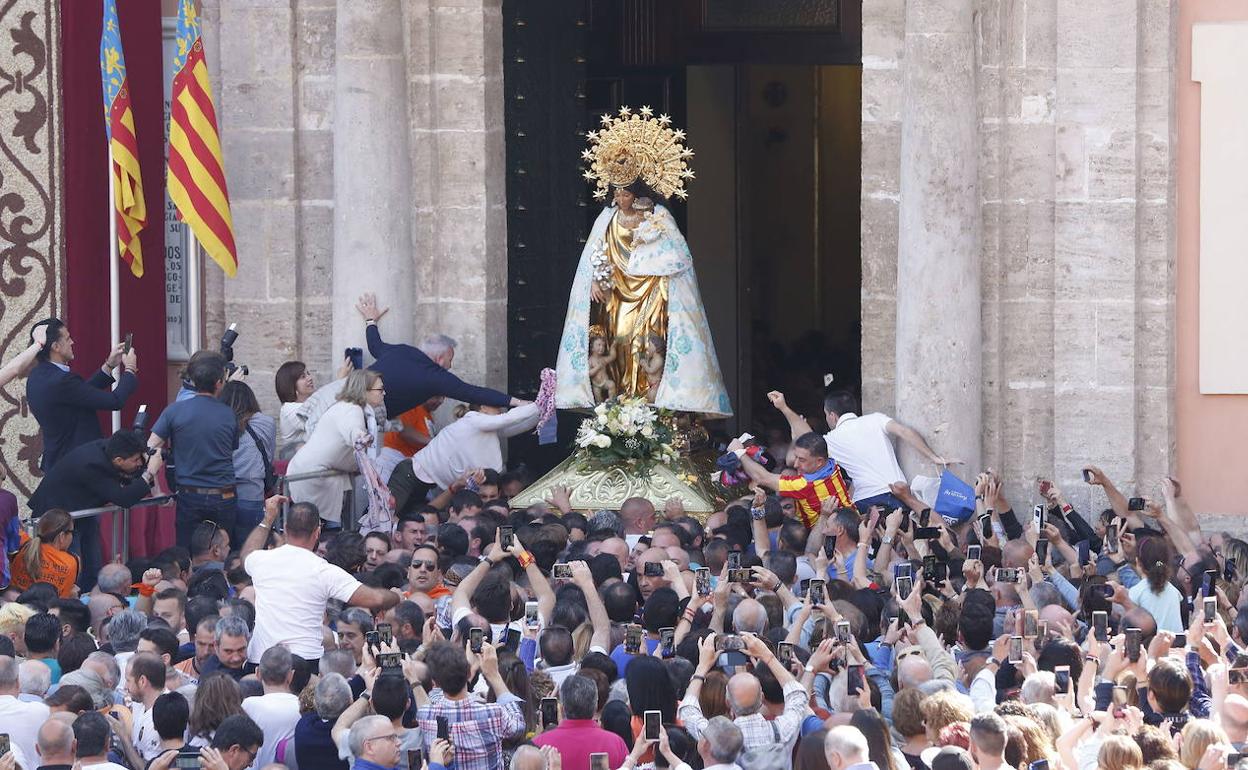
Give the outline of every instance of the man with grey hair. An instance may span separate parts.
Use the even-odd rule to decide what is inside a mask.
[[[303,715],[295,725],[292,741],[288,742],[284,753],[283,762],[289,770],[297,770],[301,767],[321,767],[326,757],[338,758],[339,750],[332,737],[332,729],[339,718],[351,705],[354,699],[351,688],[346,679],[338,673],[322,669],[319,681],[315,684],[313,702],[314,712]]]
[[[725,716],[717,716],[706,722],[697,743],[697,750],[703,761],[703,766],[708,769],[716,767],[726,770],[741,770],[737,762],[744,749],[743,734],[739,726]]]
[[[39,660],[26,660],[19,665],[19,680],[21,692],[17,699],[26,702],[41,702],[51,685],[51,670],[48,665]]]
[[[769,722],[762,713],[763,703],[761,683],[752,673],[739,673],[730,678],[727,689],[727,697],[735,725],[739,728],[745,749],[772,747],[786,752],[791,751],[800,735],[802,722],[808,713],[808,693],[802,685],[778,659],[762,639],[753,634],[742,634],[746,653],[758,664],[765,665],[781,686],[784,698],[784,712]],[[719,656],[715,646],[715,634],[710,634],[699,643],[699,664],[678,709],[678,717],[693,738],[703,734],[708,722],[702,711],[700,695],[704,678],[714,666]]]
[[[129,568],[122,564],[116,563],[110,563],[103,566],[99,571],[94,588],[90,591],[89,596],[94,596],[102,594],[112,594],[122,596],[129,595],[133,577]]]
[[[546,730],[533,739],[533,743],[538,747],[553,746],[564,758],[585,757],[593,753],[608,753],[609,767],[616,768],[620,767],[629,754],[629,748],[619,736],[598,726],[594,720],[597,707],[597,685],[588,677],[573,675],[567,677],[559,688],[559,704],[562,711],[562,719],[556,728]],[[571,767],[579,767],[580,763],[570,763]]]
[[[607,531],[611,532],[618,538],[622,539],[624,536],[624,526],[619,516],[616,512],[608,510],[599,510],[592,515],[587,521],[587,531],[591,534],[598,531]]]
[[[17,699],[20,692],[18,664],[14,658],[7,656],[0,656],[0,730],[9,734],[11,743],[19,748],[29,764],[36,759],[36,739],[39,728],[50,716],[50,708],[42,703],[27,703]],[[27,770],[33,770],[33,766],[29,766]]]
[[[534,745],[520,745],[512,756],[507,770],[547,770],[546,757],[543,751]],[[588,756],[584,759],[588,763]]]
[[[381,374],[386,385],[385,402],[387,415],[395,417],[439,395],[467,403],[499,407],[520,406],[526,402],[495,390],[466,384],[449,371],[453,363],[456,343],[451,338],[438,334],[427,336],[419,348],[403,344],[384,343],[379,333],[378,322],[388,309],[379,309],[375,295],[367,293],[360,297],[356,307],[366,323],[366,339],[368,351],[376,359],[369,368]]]
[[[293,735],[295,727],[300,718],[299,698],[289,690],[294,673],[292,653],[285,646],[280,644],[266,650],[261,657],[257,673],[264,690],[264,695],[249,697],[243,700],[242,709],[263,729],[265,740],[255,760],[255,767],[261,767],[275,760],[277,746],[280,741]]]
[[[374,630],[373,616],[368,611],[353,607],[348,609],[338,618],[337,627],[338,645],[339,649],[351,652],[357,666],[362,665],[365,642],[365,635]]]
[[[202,668],[204,676],[216,671],[224,672],[237,681],[256,670],[256,665],[247,661],[248,646],[251,636],[251,631],[246,621],[240,616],[226,616],[219,619],[214,632],[215,642],[215,653],[206,660]]]
[[[1054,699],[1056,692],[1056,683],[1055,674],[1051,671],[1036,671],[1026,677],[1020,691],[1020,698],[1024,704],[1044,703],[1055,706]]]
[[[323,655],[318,664],[318,672],[322,676],[332,673],[336,673],[349,680],[357,672],[353,654],[346,650],[330,650]]]
[[[738,603],[732,614],[733,628],[739,633],[747,632],[757,634],[761,634],[766,630],[768,619],[766,610],[760,602],[751,598],[745,598]]]
[[[374,715],[361,718],[352,725],[348,735],[348,746],[355,759],[354,767],[363,770],[376,770],[376,768],[394,768],[398,763],[399,738],[390,719],[384,716]]]
[[[840,725],[829,730],[824,742],[825,754],[830,770],[878,770],[876,765],[869,760],[869,747],[866,737],[858,728],[847,725]]]

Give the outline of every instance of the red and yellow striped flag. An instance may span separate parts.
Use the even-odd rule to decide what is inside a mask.
[[[182,220],[186,221],[209,256],[231,277],[236,274],[238,262],[217,123],[204,56],[199,19],[193,0],[180,0],[178,17],[173,81],[167,182],[170,196]]]
[[[135,128],[115,0],[104,0],[100,55],[106,127],[110,153],[114,212],[120,257],[129,265],[133,276],[143,276],[143,260],[139,235],[147,220],[141,177]]]

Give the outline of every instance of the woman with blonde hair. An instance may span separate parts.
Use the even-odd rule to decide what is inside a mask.
[[[1042,759],[1054,764],[1057,758],[1057,753],[1049,734],[1041,724],[1033,718],[1012,714],[1006,714],[1002,718],[1020,734],[1022,754],[1026,766]]]
[[[1115,735],[1106,736],[1101,745],[1097,755],[1097,767],[1101,770],[1141,770],[1143,763],[1142,754],[1138,745],[1126,735]]]
[[[385,388],[380,373],[367,369],[353,371],[349,374],[334,404],[321,416],[308,440],[291,459],[287,471],[290,476],[317,472],[340,471],[336,474],[290,482],[291,502],[309,502],[315,504],[323,520],[337,523],[341,521],[344,494],[353,487],[352,475],[359,470],[355,455],[356,444],[371,445],[373,437],[368,425],[376,423],[374,410],[384,403]]]
[[[54,586],[61,598],[72,598],[77,594],[76,585],[80,569],[79,558],[68,550],[73,539],[74,521],[68,512],[60,509],[50,509],[39,517],[35,535],[25,540],[12,560],[10,587],[20,592],[30,588],[35,582],[45,582]]]
[[[1193,770],[1199,767],[1201,761],[1209,747],[1218,744],[1230,744],[1230,740],[1223,728],[1214,722],[1207,719],[1192,719],[1184,726],[1178,737],[1179,751],[1179,761],[1186,767]]]

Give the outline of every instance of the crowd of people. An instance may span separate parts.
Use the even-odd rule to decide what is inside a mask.
[[[776,392],[769,396],[791,435],[764,448],[725,441],[721,465],[744,473],[749,489],[703,520],[686,513],[680,500],[629,499],[618,510],[574,511],[569,490],[556,488],[545,504],[514,510],[509,503],[530,480],[503,465],[500,440],[537,424],[537,406],[450,375],[455,342],[434,336],[419,347],[383,343],[376,324],[386,312],[367,296],[359,303],[375,362],[318,389],[299,361],[278,372],[281,415],[266,417],[247,383],[232,378],[220,353],[198,352],[187,366],[184,391],[144,435],[131,429],[100,436],[96,410],[121,408],[137,376],[137,355],[122,344],[88,381],[71,372],[73,340],[59,320],[39,325],[22,360],[0,370],[0,379],[29,372],[30,405],[44,430],[44,480],[30,500],[31,530],[5,532],[10,558],[0,613],[0,769],[296,770],[631,770],[651,767],[690,770],[853,769],[1210,770],[1239,766],[1248,737],[1248,615],[1238,616],[1248,542],[1201,530],[1176,479],[1161,480],[1159,499],[1127,498],[1099,468],[1082,468],[1082,479],[1108,501],[1104,510],[1077,511],[1053,482],[1039,481],[1035,507],[1007,499],[997,473],[987,468],[973,478],[974,509],[947,514],[906,483],[894,451],[898,440],[941,467],[951,464],[912,429],[882,414],[859,415],[851,394],[827,394],[822,436]],[[155,556],[104,562],[92,518],[67,513],[108,503],[129,505],[164,487],[176,492],[177,542]],[[394,519],[362,532],[344,528],[344,494],[358,471],[374,472],[393,494]],[[443,397],[474,405],[458,421],[434,431],[431,416]],[[284,461],[301,480],[279,495],[274,477]]]

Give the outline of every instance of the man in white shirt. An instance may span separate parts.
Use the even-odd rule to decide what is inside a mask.
[[[264,742],[257,755],[254,766],[261,769],[274,761],[277,747],[280,741],[293,735],[295,726],[301,717],[298,697],[290,691],[290,683],[294,675],[292,654],[285,646],[277,645],[266,650],[261,657],[257,673],[264,689],[264,695],[245,698],[242,703],[243,710],[264,732]]]
[[[131,708],[134,715],[131,740],[136,749],[145,761],[149,761],[162,754],[161,739],[153,723],[152,709],[157,698],[165,691],[166,667],[162,659],[152,653],[142,652],[134,655],[130,660],[125,677],[127,693],[132,701]]]
[[[50,714],[49,707],[41,703],[29,703],[18,700],[20,692],[18,664],[14,658],[7,656],[0,656],[0,732],[9,733],[11,744],[19,747],[28,762],[33,762],[38,756],[36,749],[37,735],[40,727]],[[32,766],[26,770],[33,770]]]
[[[248,537],[241,550],[242,563],[253,580],[257,620],[248,651],[248,661],[259,662],[264,651],[283,643],[297,659],[291,689],[298,692],[305,686],[323,652],[322,624],[327,601],[335,599],[379,613],[397,604],[401,597],[397,592],[366,586],[342,569],[325,561],[314,552],[321,529],[321,518],[315,506],[307,502],[292,504],[285,517],[286,544],[271,550],[262,550],[287,498],[282,495],[266,499],[264,518]]]
[[[917,431],[880,412],[860,416],[854,411],[858,408],[856,398],[848,391],[834,391],[824,398],[824,415],[831,429],[825,436],[830,456],[842,469],[852,483],[852,493],[855,504],[862,512],[872,505],[882,505],[889,511],[904,506],[891,493],[888,485],[905,481],[892,441],[893,436],[903,441],[934,465],[943,466],[956,463],[935,453]],[[774,391],[767,394],[769,399],[788,421],[794,438],[811,431],[808,422],[788,406],[783,393]]]

